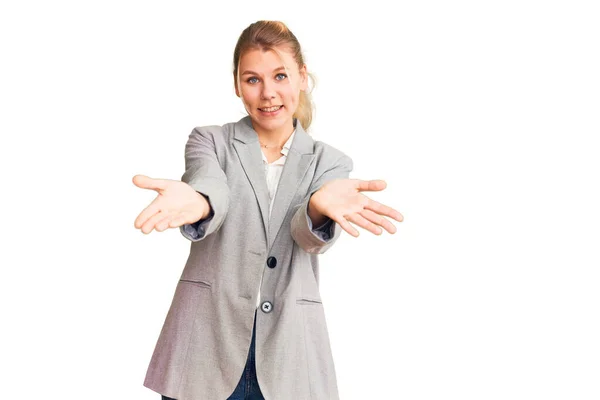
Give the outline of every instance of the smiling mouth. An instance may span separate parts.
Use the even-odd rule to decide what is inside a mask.
[[[264,108],[259,108],[260,111],[267,112],[273,112],[278,110],[284,106],[282,105],[280,106],[276,106]]]

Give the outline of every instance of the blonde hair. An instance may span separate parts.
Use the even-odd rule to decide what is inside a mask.
[[[252,49],[269,50],[273,50],[281,57],[280,53],[275,47],[283,46],[288,48],[292,54],[297,64],[299,69],[305,64],[300,45],[296,37],[283,22],[277,21],[266,21],[262,20],[249,25],[242,33],[239,38],[234,51],[233,68],[233,72],[236,88],[241,91],[239,72],[239,65],[241,57],[245,52]],[[313,110],[313,106],[310,91],[300,91],[299,103],[293,117],[298,119],[305,130],[308,130],[312,122]],[[314,88],[315,78],[310,72],[307,76],[312,80]]]

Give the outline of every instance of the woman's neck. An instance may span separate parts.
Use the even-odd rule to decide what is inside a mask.
[[[262,146],[266,145],[270,148],[275,147],[282,147],[287,141],[293,132],[295,128],[291,121],[290,124],[286,124],[282,127],[276,130],[271,131],[267,130],[263,130],[259,127],[254,128],[257,134]]]

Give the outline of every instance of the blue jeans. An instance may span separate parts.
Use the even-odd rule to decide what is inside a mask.
[[[257,381],[255,361],[255,340],[256,318],[256,310],[255,312],[255,316],[252,339],[246,364],[240,380],[236,388],[227,400],[265,400],[261,392]],[[162,400],[177,400],[164,396],[162,396]]]

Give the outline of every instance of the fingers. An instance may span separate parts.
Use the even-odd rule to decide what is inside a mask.
[[[346,232],[355,237],[359,237],[359,233],[348,221],[344,216],[334,216],[332,219],[339,224],[341,228],[345,230]]]
[[[144,223],[141,230],[146,234],[150,233],[153,229],[158,232],[162,232],[170,228],[177,228],[185,224],[191,223],[192,217],[191,219],[189,213],[180,213],[164,211],[160,211],[155,214]]]
[[[158,232],[162,232],[170,228],[176,228],[188,222],[188,218],[182,213],[171,212],[167,211],[160,211],[147,220],[143,225],[141,229],[143,233],[148,234],[154,229]]]
[[[371,210],[378,214],[387,216],[394,219],[399,222],[403,222],[403,217],[401,213],[394,209],[390,207],[376,201],[370,199],[365,206],[365,209]]]
[[[150,217],[147,221],[142,224],[141,230],[144,234],[148,234],[154,229],[156,229],[156,225],[161,221],[169,216],[168,214],[161,211],[162,212],[158,212]]]
[[[390,207],[370,199],[365,196],[368,200],[364,206],[365,209],[369,209],[379,214],[387,216],[392,218],[399,222],[403,222],[403,217],[401,213],[394,209]],[[383,190],[387,187],[387,183],[383,180],[360,180],[356,179],[357,187],[358,191],[379,191]],[[390,230],[386,228],[386,230]]]
[[[379,227],[383,227],[388,233],[393,234],[397,231],[396,227],[392,223],[382,216],[368,209],[365,209],[360,212],[360,215],[373,224]],[[369,230],[373,232],[370,228]],[[380,234],[380,232],[376,234]]]
[[[146,189],[159,190],[163,190],[166,188],[168,180],[162,179],[154,179],[147,176],[138,174],[132,178],[132,182],[138,187]]]
[[[382,226],[390,233],[393,234],[396,232],[396,227],[386,219],[379,215],[369,210],[363,210],[363,211],[346,215],[334,219],[343,229],[354,237],[359,237],[359,232],[348,222],[351,222],[360,227],[371,232],[376,235],[382,235]]]
[[[346,215],[344,217],[346,220],[351,222],[360,227],[373,233],[373,234],[380,235],[383,233],[382,228],[386,229],[390,234],[396,233],[397,229],[392,223],[382,216],[377,214],[372,211],[368,210],[363,210],[359,212]]]
[[[174,228],[179,226],[180,225],[175,226],[172,226],[173,222],[173,220],[177,218],[178,217],[174,214],[170,215],[168,215],[161,219],[160,221],[155,224],[154,229],[158,232],[162,232],[170,228]]]
[[[401,223],[404,217],[397,211],[392,208],[372,200],[364,196],[368,201],[367,206],[359,211],[349,213],[335,219],[342,228],[353,236],[358,237],[358,231],[347,222],[350,222],[376,235],[381,235],[384,229],[391,234],[396,233],[397,229],[384,215],[395,219]]]
[[[135,228],[142,229],[142,232],[147,233],[151,232],[155,227],[156,223],[161,221],[152,220],[157,214],[161,213],[162,217],[164,218],[166,214],[162,214],[161,207],[165,207],[160,195],[153,201],[153,202],[140,213],[134,222]],[[138,174],[132,178],[132,182],[138,187],[145,189],[151,189],[160,193],[166,190],[169,182],[169,180],[161,179],[154,179],[147,176]]]
[[[375,224],[364,217],[359,213],[352,213],[343,217],[347,220],[377,235],[381,235],[382,231],[380,227]]]
[[[157,199],[156,199],[139,214],[134,223],[135,228],[141,228],[147,221],[147,220],[160,211]]]

